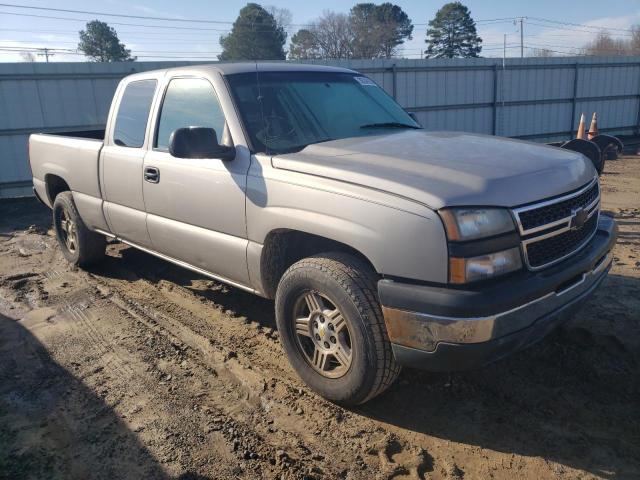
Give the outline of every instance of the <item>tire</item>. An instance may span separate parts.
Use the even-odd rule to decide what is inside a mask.
[[[377,276],[367,264],[354,256],[342,253],[325,253],[300,260],[288,269],[279,282],[275,301],[276,319],[283,347],[292,366],[307,385],[321,396],[333,402],[347,406],[362,404],[383,392],[394,382],[400,371],[392,352],[377,294]]]
[[[86,227],[77,210],[71,192],[61,192],[56,196],[53,207],[53,223],[58,243],[64,256],[70,263],[79,267],[86,267],[96,263],[105,258],[106,240],[104,236],[91,231]]]

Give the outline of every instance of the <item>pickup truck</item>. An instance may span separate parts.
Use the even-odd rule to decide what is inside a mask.
[[[104,258],[107,238],[119,241],[206,276],[275,301],[276,319],[282,346],[295,371],[315,392],[334,402],[351,406],[365,402],[389,388],[403,365],[443,372],[476,368],[535,343],[572,314],[601,283],[610,268],[617,229],[614,220],[600,212],[600,185],[593,163],[578,153],[543,145],[470,133],[426,131],[371,79],[349,69],[274,63],[238,63],[187,67],[133,74],[119,82],[104,131],[31,135],[28,140],[35,195],[53,210],[53,223],[60,249],[68,261],[82,268]]]

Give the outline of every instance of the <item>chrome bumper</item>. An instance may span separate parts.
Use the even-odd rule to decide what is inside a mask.
[[[610,251],[599,259],[591,271],[585,272],[570,282],[545,295],[509,310],[487,316],[471,317],[452,317],[407,311],[383,306],[383,312],[390,341],[394,344],[432,352],[440,342],[460,344],[467,344],[487,342],[513,333],[531,326],[539,319],[561,310],[573,303],[583,299],[594,290],[605,276],[611,265],[613,257],[612,251]]]
[[[435,371],[452,371],[474,369],[536,343],[575,313],[605,277],[612,264],[612,253],[617,235],[617,225],[610,216],[600,215],[596,234],[586,246],[570,258],[542,271],[533,272],[524,270],[498,281],[459,287],[455,287],[398,282],[391,279],[383,279],[378,282],[378,292],[382,306],[386,325],[395,358],[399,364]]]

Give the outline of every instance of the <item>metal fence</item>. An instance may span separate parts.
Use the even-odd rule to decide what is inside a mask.
[[[407,110],[415,113],[421,123],[429,130],[458,130],[544,141],[568,140],[576,129],[580,113],[598,112],[600,130],[618,134],[638,133],[640,121],[640,57],[508,58],[504,66],[502,59],[338,60],[315,62],[351,68],[369,76],[389,92]],[[133,72],[191,64],[197,62],[134,62],[109,64],[91,63],[28,63],[0,64],[0,197],[30,194],[30,173],[27,160],[27,138],[30,133],[103,128],[113,93],[120,78]]]

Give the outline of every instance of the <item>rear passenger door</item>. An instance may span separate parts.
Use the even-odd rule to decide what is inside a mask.
[[[147,124],[158,81],[154,79],[133,80],[125,85],[115,112],[111,112],[111,118],[104,147],[101,152],[100,175],[103,193],[105,216],[109,225],[111,232],[121,238],[145,247],[151,247],[151,242],[147,231],[145,219],[146,215],[143,197],[143,161],[145,153]]]
[[[250,161],[248,156],[238,156],[233,160],[225,161],[218,159],[182,159],[171,156],[168,150],[171,133],[179,128],[191,126],[215,128],[219,143],[232,144],[225,117],[213,85],[205,78],[180,77],[168,79],[154,125],[153,143],[144,160],[144,172],[155,172],[157,177],[146,178],[143,187],[147,216],[147,226],[155,251],[217,275],[229,281],[245,285],[249,284],[246,261],[246,238],[245,205],[246,175]]]

